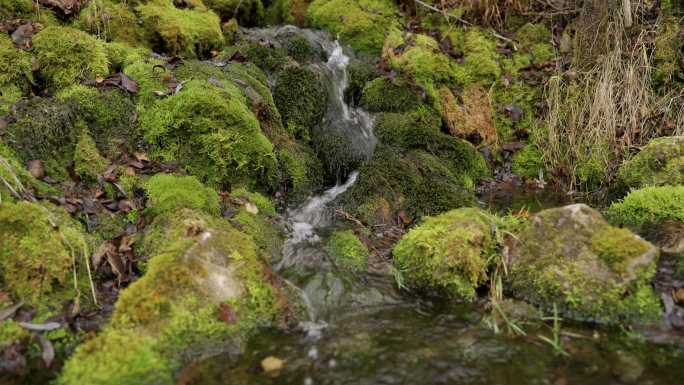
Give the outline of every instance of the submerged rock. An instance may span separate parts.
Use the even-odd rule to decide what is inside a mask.
[[[625,187],[632,188],[637,188],[652,185],[658,186],[667,185],[676,185],[684,183],[684,136],[672,136],[653,139],[635,156],[620,167],[618,175],[619,180]]]
[[[583,204],[576,204],[563,207],[545,210],[534,216],[529,224],[518,236],[511,246],[508,261],[510,274],[509,281],[514,294],[540,306],[550,307],[555,303],[570,316],[577,319],[589,319],[612,323],[623,319],[631,321],[653,321],[661,315],[660,304],[649,282],[654,276],[658,250],[654,246],[628,230],[613,227],[595,210]]]

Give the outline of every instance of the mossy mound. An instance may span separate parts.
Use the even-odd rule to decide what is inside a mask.
[[[146,139],[151,145],[151,155],[166,161],[177,161],[189,173],[198,177],[203,181],[213,186],[237,184],[270,186],[273,182],[276,169],[275,156],[272,145],[262,132],[258,120],[250,110],[242,93],[234,84],[228,83],[217,85],[203,80],[192,80],[187,83],[179,93],[157,101],[150,107],[144,110],[140,118],[140,126]]]
[[[311,130],[322,120],[327,104],[327,89],[317,74],[309,68],[293,65],[280,71],[273,92],[274,101],[282,117],[284,126],[293,137],[307,141],[311,138]]]
[[[159,213],[172,212],[185,208],[206,213],[212,215],[218,215],[219,211],[219,198],[216,191],[203,185],[193,176],[186,176],[182,177],[168,174],[156,174],[145,182],[144,186],[148,199],[148,211],[154,215]]]
[[[13,150],[8,146],[4,142],[0,141],[0,202],[14,201],[18,197],[24,197],[26,190],[33,193],[42,194],[52,193],[53,191],[49,185],[35,179],[26,169]]]
[[[191,58],[198,57],[209,57],[212,50],[220,50],[224,42],[219,17],[212,11],[206,9],[200,2],[197,6],[184,9],[177,8],[171,0],[155,0],[136,7],[142,21],[143,28],[147,33],[146,40],[150,41],[152,46],[155,51],[167,53],[171,55]]]
[[[487,278],[488,259],[495,252],[496,242],[492,233],[492,224],[487,214],[476,208],[464,208],[450,211],[435,217],[426,217],[421,224],[408,232],[393,249],[394,260],[404,280],[410,287],[421,290],[440,292],[461,300],[472,301],[476,296],[476,290]]]
[[[526,145],[526,146],[514,154],[512,161],[512,171],[522,176],[529,178],[538,178],[544,169],[543,154],[535,145]]]
[[[674,137],[664,137],[653,139],[636,155],[622,165],[618,173],[619,182],[625,187],[637,188],[652,185],[676,185],[684,183],[684,136],[676,136]]]
[[[105,47],[105,43],[86,33],[69,27],[47,27],[33,37],[33,42],[36,58],[40,66],[40,74],[49,87],[57,90],[65,88],[81,80],[92,80],[99,76],[105,77],[109,74],[108,61]]]
[[[517,237],[509,255],[509,283],[514,294],[537,305],[551,309],[555,303],[569,317],[582,320],[593,320],[607,323],[649,321],[656,321],[661,315],[660,303],[650,284],[655,273],[658,250],[654,246],[627,230],[613,227],[606,222],[599,212],[581,204],[577,204],[558,208],[545,210],[534,216],[529,224]]]
[[[281,255],[284,237],[281,227],[280,229],[276,224],[276,210],[272,201],[265,196],[259,193],[249,191],[243,188],[238,188],[231,191],[230,196],[246,201],[231,218],[232,223],[242,231],[251,236],[265,258],[271,258]],[[249,207],[248,204],[256,206],[256,211],[253,207]]]
[[[94,141],[90,135],[85,125],[81,124],[79,137],[74,150],[74,169],[77,175],[87,182],[97,182],[98,176],[103,174],[109,163],[99,152]]]
[[[366,110],[372,112],[401,112],[413,109],[420,105],[420,98],[419,94],[415,92],[405,80],[401,79],[391,79],[384,77],[380,77],[370,81],[363,86],[362,95],[359,105]]]
[[[369,254],[368,248],[360,241],[353,231],[349,230],[337,231],[332,234],[327,241],[326,249],[329,254],[334,260],[339,267],[352,271],[365,271],[367,267],[367,261]]]
[[[213,10],[220,16],[222,20],[229,20],[235,18],[241,26],[247,27],[251,27],[263,25],[265,20],[265,10],[263,2],[259,0],[203,0],[207,7]]]
[[[676,17],[668,16],[663,18],[662,23],[659,23],[659,30],[655,38],[655,45],[653,55],[653,62],[654,68],[652,74],[652,78],[655,88],[665,92],[677,82],[681,84],[684,80],[684,67],[681,63],[681,54],[683,46],[681,36],[682,32],[681,27]]]
[[[389,0],[362,0],[358,1],[346,0],[315,0],[308,6],[308,17],[313,27],[325,29],[338,36],[358,52],[368,54],[379,54],[387,34],[394,31],[399,31],[400,23],[397,6]]]
[[[126,1],[122,2],[111,0],[94,0],[89,2],[86,6],[82,8],[73,26],[97,36],[106,41],[113,41],[125,43],[132,46],[145,45],[143,29],[139,27],[137,17]]]
[[[33,82],[31,55],[23,50],[15,48],[10,38],[6,35],[0,35],[0,91],[0,116],[10,111],[11,105],[18,101],[21,97],[27,94]]]
[[[684,222],[684,186],[651,186],[640,189],[631,191],[625,198],[612,204],[607,211],[606,215],[610,222],[618,226],[626,226],[635,230],[641,233],[647,233],[651,227],[658,225],[669,220]]]
[[[375,122],[374,133],[380,142],[389,145],[405,148],[424,148],[432,142],[436,142],[435,138],[444,138],[444,136],[440,136],[441,128],[441,120],[439,115],[431,109],[426,107],[421,107],[406,113],[384,113],[379,115]]]

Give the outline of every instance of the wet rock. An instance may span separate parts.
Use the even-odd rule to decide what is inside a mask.
[[[621,319],[638,320],[656,320],[661,314],[659,301],[649,284],[655,272],[658,249],[629,230],[616,228],[608,224],[599,212],[583,204],[576,204],[542,211],[533,217],[529,224],[514,241],[508,256],[510,276],[509,281],[515,295],[538,305],[550,307],[556,302],[571,318],[590,319],[605,322],[617,322]]]

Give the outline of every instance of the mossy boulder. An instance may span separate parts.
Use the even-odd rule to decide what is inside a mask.
[[[656,321],[661,314],[660,303],[650,284],[655,273],[658,249],[629,230],[613,227],[595,210],[583,204],[576,204],[542,211],[533,217],[528,225],[516,237],[508,255],[510,288],[515,295],[532,303],[550,309],[555,304],[570,318],[612,323],[623,321],[634,322]]]
[[[143,29],[139,27],[137,17],[126,1],[122,2],[114,0],[94,0],[89,2],[83,7],[74,23],[75,27],[90,33],[105,41],[114,41],[128,44],[132,46],[145,45],[144,38]]]
[[[456,209],[434,217],[425,217],[421,224],[408,232],[393,249],[394,260],[406,284],[413,288],[441,293],[460,300],[471,301],[476,298],[476,290],[487,278],[488,259],[496,252],[496,243],[492,231],[492,223],[487,214],[476,208]]]
[[[215,84],[201,80],[188,81],[179,93],[157,101],[150,107],[144,110],[140,118],[140,126],[146,139],[151,145],[150,155],[165,161],[177,161],[186,171],[213,186],[224,186],[234,184],[244,184],[250,186],[258,184],[269,186],[273,183],[276,169],[276,160],[272,145],[262,132],[258,120],[250,109],[242,92],[233,83]]]
[[[33,37],[34,51],[40,67],[40,74],[50,88],[58,90],[74,84],[82,80],[93,80],[98,76],[106,77],[109,73],[108,61],[104,42],[82,31],[68,27],[55,27],[46,27]]]
[[[215,190],[201,184],[196,177],[190,176],[178,176],[160,173],[155,175],[145,182],[144,187],[148,200],[148,211],[154,215],[161,213],[173,212],[181,209],[186,208],[212,215],[218,215],[220,207],[219,204],[219,197]]]
[[[74,169],[77,175],[79,175],[85,182],[97,182],[98,176],[103,174],[109,164],[109,163],[99,152],[93,140],[84,124],[81,123],[79,138],[74,149]]]
[[[209,8],[216,12],[220,16],[222,20],[229,20],[235,18],[241,26],[248,27],[263,25],[265,20],[265,10],[263,2],[259,0],[203,0],[204,4]]]
[[[326,246],[327,251],[337,265],[342,268],[352,271],[365,271],[367,268],[369,253],[368,249],[351,230],[346,230],[342,231],[336,231],[332,233],[328,239]]]
[[[412,111],[403,113],[395,113],[389,112],[378,115],[375,121],[374,132],[379,141],[385,144],[405,148],[424,148],[431,142],[436,142],[435,138],[446,138],[440,135],[442,122],[439,114],[430,108],[422,106]]]
[[[269,198],[259,193],[250,191],[243,188],[236,188],[231,191],[230,196],[244,202],[231,217],[232,223],[242,231],[251,236],[263,255],[268,261],[281,255],[284,238],[283,228],[278,225],[275,206]]]
[[[0,40],[0,116],[9,112],[11,105],[15,103],[23,96],[27,95],[33,81],[31,58],[30,54],[20,49],[15,48],[9,36],[2,34]]]
[[[619,182],[625,187],[632,188],[637,188],[645,186],[654,185],[658,186],[665,185],[676,185],[684,183],[684,136],[675,136],[671,137],[664,137],[653,139],[636,155],[624,163],[621,167],[618,173]]]
[[[327,104],[327,89],[319,75],[311,69],[296,65],[292,65],[280,71],[273,92],[274,101],[282,117],[284,126],[293,137],[307,141],[311,138],[311,130],[322,120]]]
[[[631,191],[625,198],[612,204],[607,210],[606,215],[610,222],[618,226],[625,226],[641,233],[648,233],[651,228],[667,221],[675,221],[684,222],[684,186],[651,186],[640,189]]]
[[[406,80],[400,78],[392,79],[385,77],[378,77],[365,84],[359,104],[364,109],[371,112],[404,112],[415,108],[420,105],[420,95],[412,89]]]
[[[397,6],[389,0],[362,0],[358,1],[346,0],[315,0],[308,6],[308,17],[313,27],[325,29],[338,36],[358,52],[372,55],[380,53],[386,34],[395,31],[399,31],[400,23]]]

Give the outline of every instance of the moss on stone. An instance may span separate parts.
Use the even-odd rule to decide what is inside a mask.
[[[22,327],[15,321],[11,319],[7,319],[0,323],[0,349],[4,348],[8,346],[21,341],[30,337],[29,331]]]
[[[350,44],[358,52],[368,54],[379,54],[387,33],[399,30],[400,22],[397,16],[398,10],[395,4],[388,0],[362,0],[358,1],[346,0],[315,0],[308,6],[308,17],[314,27],[328,30],[333,34],[339,36],[343,42]]]
[[[531,86],[522,81],[515,81],[511,84],[505,85],[498,81],[494,86],[494,90],[492,100],[496,113],[494,116],[494,121],[498,135],[501,141],[509,141],[516,138],[516,134],[529,135],[533,142],[540,142],[545,139],[541,129],[538,120],[541,113],[537,106],[543,102],[543,88]]]
[[[163,60],[142,58],[126,65],[123,68],[123,73],[137,82],[139,90],[136,95],[137,103],[137,109],[141,112],[160,99],[159,97],[155,95],[155,91],[168,92],[168,87],[165,83],[166,79],[171,79],[173,75],[169,70],[165,69]]]
[[[274,179],[276,168],[273,146],[261,131],[258,120],[250,110],[244,97],[239,89],[231,83],[223,84],[223,87],[200,80],[188,81],[179,93],[159,100],[141,114],[140,125],[146,139],[151,145],[150,155],[166,161],[177,161],[186,171],[213,186],[219,186],[235,184],[271,186]]]
[[[384,144],[405,148],[422,148],[431,141],[435,136],[439,136],[441,131],[441,118],[436,112],[429,108],[425,107],[421,107],[413,111],[405,113],[383,113],[378,116],[375,123],[374,132],[377,138]]]
[[[651,186],[631,191],[625,198],[620,201],[613,203],[606,212],[607,217],[611,223],[620,226],[626,226],[640,232],[644,232],[653,226],[669,220],[684,222],[684,186]]]
[[[367,261],[369,254],[367,247],[360,241],[353,231],[348,230],[342,231],[335,231],[329,238],[326,245],[326,249],[329,254],[334,260],[339,267],[352,271],[365,271],[367,267]]]
[[[476,289],[487,279],[488,258],[495,252],[496,243],[491,230],[491,223],[486,214],[475,208],[464,208],[450,211],[435,217],[426,217],[421,224],[408,232],[393,249],[394,260],[407,284],[416,289],[437,291],[462,300],[471,301],[476,298]]]
[[[40,66],[40,74],[49,87],[59,90],[82,80],[92,80],[99,76],[106,77],[109,73],[105,43],[86,33],[69,27],[47,27],[33,37],[33,43],[36,57]]]
[[[347,66],[348,78],[348,85],[344,92],[345,101],[350,105],[355,106],[359,106],[363,93],[363,91],[367,83],[377,78],[378,74],[374,64],[363,61],[353,61]]]
[[[478,83],[485,86],[490,85],[501,77],[501,70],[498,61],[499,58],[496,49],[496,42],[491,39],[482,31],[476,28],[470,28],[464,35],[463,47],[464,55],[464,64],[457,67],[457,76],[459,83],[464,84]]]
[[[673,137],[664,137],[653,139],[636,155],[624,163],[619,170],[618,175],[619,182],[625,187],[637,188],[652,185],[676,185],[684,183],[684,136],[677,136]]]
[[[23,190],[27,190],[35,194],[41,195],[54,194],[55,192],[54,188],[34,178],[26,169],[13,150],[8,146],[4,142],[0,141],[0,183],[0,202],[14,201],[16,197],[15,193],[22,195]]]
[[[33,80],[31,58],[30,54],[20,49],[14,47],[9,37],[4,34],[0,36],[0,115],[9,112],[10,106],[16,102],[23,96],[27,95]]]
[[[513,155],[512,164],[512,171],[522,176],[529,178],[538,178],[540,174],[540,170],[544,170],[543,153],[534,145],[529,144]]]
[[[84,181],[90,183],[97,182],[98,176],[103,174],[109,163],[99,152],[92,137],[90,135],[87,128],[82,122],[75,127],[81,131],[74,150],[74,167],[76,174],[80,176]]]
[[[526,54],[531,55],[530,60],[530,64],[535,63],[542,63],[552,59],[555,57],[555,52],[552,44],[553,38],[549,29],[544,24],[540,24],[527,23],[516,31],[516,39],[519,44],[519,50]]]
[[[327,90],[319,76],[313,70],[300,66],[294,65],[286,68],[279,73],[273,93],[275,104],[282,117],[284,126],[293,137],[307,141],[311,138],[311,130],[322,120],[327,104]]]
[[[235,18],[241,26],[248,27],[260,26],[264,24],[265,14],[264,3],[260,0],[248,0],[244,1],[238,0],[203,0],[207,7],[213,10],[220,16],[222,20],[228,20]]]
[[[401,79],[396,79],[392,80],[385,77],[379,77],[367,83],[363,88],[362,95],[359,106],[371,112],[401,112],[413,109],[420,105],[420,96],[415,92],[411,88],[405,80]]]
[[[218,215],[219,211],[219,197],[215,190],[204,186],[194,176],[178,176],[160,173],[155,175],[145,182],[144,186],[148,199],[148,210],[155,215],[172,213],[184,208],[201,211],[211,215]]]
[[[144,41],[143,30],[139,27],[137,17],[133,11],[126,2],[122,2],[110,0],[93,0],[88,3],[81,10],[74,24],[74,26],[96,36],[105,41],[115,41],[128,44],[132,46],[145,45]]]
[[[245,199],[249,202],[253,203],[258,209],[260,214],[271,217],[276,215],[276,210],[274,205],[272,201],[267,197],[257,192],[252,192],[244,188],[236,188],[231,191],[231,196]]]
[[[328,180],[333,183],[343,178],[351,172],[357,169],[361,164],[367,160],[367,155],[356,144],[353,136],[342,130],[317,130],[314,134],[312,140],[312,145],[323,165]]]
[[[207,10],[204,6],[200,6],[184,9],[176,8],[171,0],[156,0],[136,7],[144,28],[148,35],[146,39],[150,41],[153,49],[172,55],[192,58],[197,57],[209,57],[212,50],[220,50],[224,43],[219,18],[213,11]]]
[[[278,162],[282,173],[281,182],[287,191],[292,193],[294,199],[306,195],[323,184],[324,173],[322,164],[313,151],[308,147],[293,141],[283,143],[279,146],[277,152]]]

